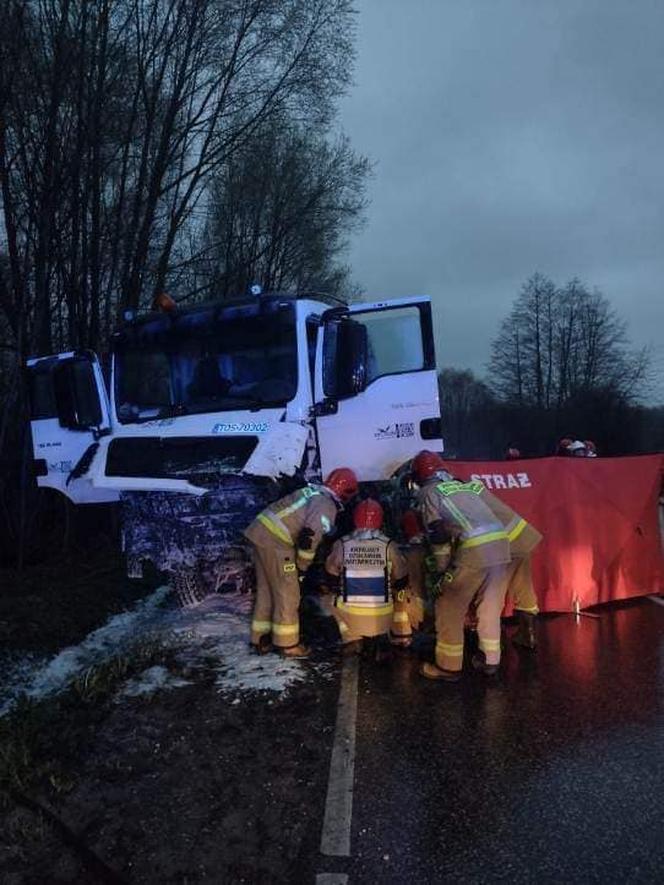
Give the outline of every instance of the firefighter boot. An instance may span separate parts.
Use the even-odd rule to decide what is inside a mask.
[[[516,631],[512,637],[512,642],[516,645],[529,650],[535,650],[537,646],[536,631],[535,625],[536,623],[536,616],[529,612],[518,610],[518,626]]]
[[[257,644],[251,644],[251,647],[254,652],[259,655],[264,655],[273,651],[273,645],[270,637],[268,634],[261,636]]]
[[[462,677],[462,671],[453,671],[439,668],[434,664],[424,662],[420,667],[419,673],[426,678],[433,680],[438,680],[448,682],[458,682]]]
[[[484,652],[478,651],[471,657],[471,663],[474,669],[479,671],[488,676],[493,676],[498,673],[499,667],[497,664],[487,664]]]
[[[308,647],[298,643],[297,645],[278,649],[280,655],[285,658],[292,658],[297,659],[309,657],[311,653],[311,649]]]

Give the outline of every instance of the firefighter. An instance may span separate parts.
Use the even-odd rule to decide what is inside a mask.
[[[426,678],[456,681],[461,677],[464,645],[464,622],[469,605],[474,599],[477,604],[479,651],[472,659],[473,666],[487,675],[496,674],[500,660],[500,618],[504,602],[510,558],[508,535],[481,496],[484,486],[478,482],[463,483],[453,479],[446,470],[442,458],[434,452],[422,451],[413,460],[413,476],[419,487],[418,504],[436,562],[439,576],[435,605],[436,637],[435,664],[424,663],[420,671]]]
[[[425,617],[425,543],[424,530],[416,510],[407,510],[402,516],[401,527],[408,543],[406,555],[408,582],[406,587],[397,591],[394,596],[394,614],[390,634],[390,640],[396,646],[407,647],[411,645],[413,632],[421,628]]]
[[[569,457],[571,456],[570,446],[573,444],[573,439],[569,437],[565,437],[560,439],[557,445],[556,452],[556,456]]]
[[[336,541],[326,561],[325,567],[330,585],[336,584],[337,594],[330,611],[337,621],[345,654],[362,651],[363,638],[383,636],[389,632],[393,619],[393,596],[405,589],[408,579],[407,564],[396,543],[382,534],[383,510],[379,502],[369,498],[356,506],[353,515],[354,530],[348,535]]]
[[[587,450],[585,445],[582,441],[578,440],[573,440],[568,447],[569,454],[573,457],[587,457]]]
[[[597,449],[595,443],[591,440],[585,440],[584,443],[586,450],[586,458],[594,458],[598,457],[597,454]]]
[[[511,559],[507,581],[507,595],[511,597],[518,620],[518,628],[511,638],[515,644],[531,650],[536,649],[536,617],[539,612],[538,602],[533,586],[531,566],[531,554],[542,539],[542,535],[529,523],[500,499],[484,487],[480,497],[485,502],[502,525],[509,538]]]
[[[358,494],[358,482],[355,474],[350,468],[336,468],[325,480],[322,486],[310,484],[276,502],[261,512],[243,534],[251,542],[256,576],[256,596],[251,626],[251,645],[261,653],[271,651],[273,645],[285,657],[306,657],[311,651],[300,643],[299,626],[300,574],[306,572],[314,558],[317,547],[324,536],[332,531],[339,511]]]

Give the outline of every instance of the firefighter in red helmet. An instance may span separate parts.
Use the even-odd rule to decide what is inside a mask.
[[[353,514],[354,530],[348,535],[336,541],[326,561],[325,567],[330,585],[335,585],[336,596],[330,610],[336,620],[346,652],[361,651],[363,638],[381,636],[389,632],[393,617],[393,595],[404,589],[408,579],[406,562],[397,545],[382,533],[383,510],[379,502],[368,498],[356,506]]]
[[[299,576],[308,569],[314,558],[317,547],[324,536],[332,531],[339,511],[358,494],[358,480],[350,468],[337,468],[331,472],[322,485],[310,484],[283,498],[264,509],[244,532],[246,538],[251,542],[256,576],[256,596],[251,626],[251,644],[260,652],[269,651],[274,645],[284,657],[306,657],[310,650],[300,643],[299,620],[300,587]]]
[[[500,658],[500,617],[504,602],[510,553],[508,536],[500,522],[480,497],[484,487],[478,482],[460,482],[450,476],[440,455],[423,450],[413,461],[413,476],[419,487],[418,504],[440,575],[435,606],[436,634],[435,664],[422,664],[421,672],[426,678],[456,681],[461,677],[464,646],[464,623],[469,604],[474,600],[477,606],[480,651],[473,659],[473,666],[488,675],[496,673]]]

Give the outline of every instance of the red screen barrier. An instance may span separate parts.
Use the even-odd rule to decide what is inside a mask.
[[[545,537],[533,556],[533,574],[541,611],[571,611],[577,598],[581,608],[600,603],[660,592],[664,586],[664,561],[658,517],[658,500],[664,473],[664,454],[605,459],[563,458],[484,462],[447,461],[448,470],[460,479],[479,478],[492,491],[537,528]]]

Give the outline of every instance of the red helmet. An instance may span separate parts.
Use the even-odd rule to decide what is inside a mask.
[[[359,489],[357,477],[352,469],[348,468],[343,467],[332,470],[324,481],[324,485],[343,503],[347,503],[358,494]]]
[[[404,512],[401,521],[401,527],[406,537],[409,541],[423,534],[423,528],[418,513],[414,510],[411,509]]]
[[[364,530],[369,529],[381,529],[384,516],[382,507],[379,502],[370,498],[359,503],[355,508],[353,514],[353,520],[356,529]]]
[[[412,463],[412,471],[415,481],[419,483],[424,482],[441,470],[445,470],[445,463],[439,454],[434,452],[423,450],[417,454]]]

